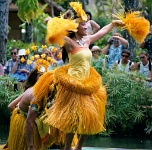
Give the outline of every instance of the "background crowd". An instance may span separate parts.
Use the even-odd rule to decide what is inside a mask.
[[[144,77],[147,82],[148,80],[151,86],[152,74],[151,68],[152,46],[152,26],[151,26],[149,34],[148,34],[146,39],[139,45],[145,51],[140,51],[142,52],[135,57],[139,58],[136,62],[132,62],[130,59],[131,53],[129,49],[129,45],[128,41],[124,38],[122,36],[120,33],[114,33],[113,36],[108,39],[107,44],[102,50],[99,46],[92,44],[90,45],[90,49],[92,53],[92,58],[91,63],[94,68],[98,68],[98,67],[106,69],[113,69],[122,70],[125,72],[135,71]],[[26,81],[27,77],[29,74],[34,68],[34,64],[28,64],[27,61],[28,57],[25,53],[25,49],[20,49],[13,47],[15,48],[10,49],[10,56],[11,58],[7,61],[5,65],[0,64],[0,75],[7,75],[15,80],[20,83],[24,83]],[[53,58],[53,63],[51,62],[49,67],[48,70],[51,70],[57,67],[64,65],[64,63],[62,59],[62,48],[56,48],[52,46],[49,47],[45,48],[40,52],[36,51],[35,50],[35,55],[39,55],[45,54],[46,60],[48,56],[49,57]],[[92,34],[97,32],[100,28],[100,26],[92,20],[90,20],[91,16],[91,12],[86,12],[89,19],[88,19],[87,23],[89,27],[89,31],[92,30]]]

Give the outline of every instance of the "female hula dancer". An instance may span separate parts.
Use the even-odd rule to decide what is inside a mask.
[[[47,67],[48,67],[50,63],[45,60],[41,59],[40,58],[37,62],[36,60],[36,68],[33,69],[29,75],[25,83],[25,89],[24,93],[23,93],[8,105],[9,110],[12,112],[11,120],[10,124],[10,128],[9,133],[8,142],[3,148],[3,149],[16,150],[27,150],[28,148],[26,136],[26,133],[25,126],[28,113],[30,104],[33,99],[33,97],[32,86],[36,83],[40,76],[44,74],[46,72],[39,69],[38,70],[38,66],[40,66],[44,68],[43,65]],[[46,141],[46,140],[42,142],[42,141],[41,137],[39,133],[40,133],[35,123],[32,128],[32,132],[34,132],[34,138],[33,136],[34,142],[33,140],[34,144],[36,150],[40,150],[42,148],[52,146],[50,145],[54,143],[50,143],[55,141],[52,140],[52,137],[47,136],[47,140],[49,140],[48,145]],[[35,116],[38,117],[38,115]]]
[[[77,13],[78,18],[76,18],[76,23],[75,20],[59,18],[53,18],[48,21],[47,26],[47,35],[46,40],[51,43],[58,41],[59,45],[64,47],[68,55],[69,61],[67,65],[57,68],[54,73],[54,83],[56,84],[57,92],[55,96],[55,100],[52,106],[46,113],[44,122],[66,133],[65,143],[64,150],[68,150],[72,149],[71,144],[75,133],[80,135],[78,142],[73,150],[81,150],[85,139],[86,135],[95,134],[104,131],[104,122],[106,99],[106,92],[105,88],[102,84],[102,80],[100,76],[95,69],[93,69],[90,65],[92,54],[89,48],[90,44],[95,42],[101,38],[108,33],[109,33],[112,28],[118,25],[123,25],[122,21],[116,20],[109,24],[104,27],[96,33],[92,35],[87,36],[86,27],[87,16],[82,9],[82,5],[78,2],[71,2],[70,4]],[[67,26],[66,22],[70,22],[68,28],[64,30],[73,31],[67,36],[63,36],[63,41],[55,40],[55,38],[60,38],[62,33],[61,28]],[[35,86],[33,87],[34,91],[35,98],[38,102],[39,96],[37,96],[41,90]],[[75,26],[75,30],[71,28],[71,21]],[[57,35],[58,31],[56,30],[60,30],[59,35]],[[79,15],[78,12],[82,12]],[[61,24],[58,24],[60,20]],[[76,11],[79,9],[81,11]],[[44,79],[47,80],[47,78]]]

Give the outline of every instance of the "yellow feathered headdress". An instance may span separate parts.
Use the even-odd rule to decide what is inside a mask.
[[[38,71],[43,73],[48,71],[48,66],[49,68],[50,64],[47,60],[40,58],[42,59],[38,59],[35,61],[35,65],[38,70]]]
[[[34,52],[40,49],[40,47],[35,45],[31,46],[31,48],[28,48],[25,52],[26,55],[28,55],[27,65],[28,63],[29,65],[33,63],[36,68],[37,68],[39,72],[43,73],[48,71],[48,67],[54,62],[54,59],[52,57],[48,57],[44,52],[43,54],[44,49],[48,46],[44,45],[41,46],[41,51],[39,51],[39,54],[35,54],[34,56]]]
[[[83,9],[82,8],[82,4],[79,2],[70,2],[70,6],[74,9],[77,14],[78,18],[77,19],[76,18],[77,22],[82,22],[87,21],[87,16]]]
[[[140,43],[144,42],[143,41],[146,37],[149,32],[150,28],[150,24],[148,20],[141,16],[141,12],[139,11],[133,11],[135,12],[130,11],[129,12],[125,12],[125,15],[123,15],[119,13],[118,13],[115,15],[114,16],[119,19],[124,23],[124,26],[121,27],[122,29],[127,30],[132,37],[133,37],[136,42],[140,44]]]
[[[88,21],[87,20],[87,16],[83,9],[82,8],[82,4],[78,2],[71,2],[70,5],[76,12],[78,17],[76,20],[72,20],[72,17],[68,19],[64,19],[64,13],[63,16],[51,18],[48,22],[47,25],[47,29],[46,42],[48,43],[55,44],[59,44],[59,45],[61,48],[64,44],[64,37],[68,35],[70,31],[77,32],[78,24],[80,22]]]

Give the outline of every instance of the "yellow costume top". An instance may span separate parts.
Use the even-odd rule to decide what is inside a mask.
[[[91,51],[87,48],[83,47],[80,47],[75,49],[70,53],[68,54],[69,58],[70,69],[69,67],[68,72],[69,75],[78,79],[83,79],[87,77],[89,77],[90,73],[90,64],[92,55]]]

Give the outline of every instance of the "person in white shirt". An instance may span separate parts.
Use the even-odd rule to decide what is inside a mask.
[[[98,32],[100,28],[100,24],[99,26],[93,19],[92,21],[92,14],[88,11],[86,11],[87,17],[86,27],[87,26],[86,32],[87,30],[87,35],[91,35],[97,32],[97,30]]]
[[[134,65],[133,65],[132,69],[138,72],[145,80],[142,80],[147,82],[145,82],[148,87],[152,87],[152,65],[149,54],[145,51],[142,51],[139,55],[140,61],[141,62],[139,62]],[[136,81],[137,79],[137,81],[141,79],[137,78]]]
[[[143,51],[139,54],[139,56],[141,61],[138,66],[138,70],[139,74],[150,80],[152,80],[152,66],[149,55],[147,52]]]
[[[87,35],[91,35],[94,34],[99,31],[100,27],[100,25],[93,20],[92,17],[92,16],[91,12],[87,11],[86,10],[87,20],[86,24],[87,30],[86,28]],[[90,44],[89,48],[92,49],[92,48],[94,45],[95,44]]]
[[[114,68],[119,69],[117,70],[121,70],[125,72],[129,72],[131,69],[131,67],[135,64],[129,60],[130,56],[130,51],[128,50],[123,50],[121,54],[121,59],[116,61],[114,64]]]

